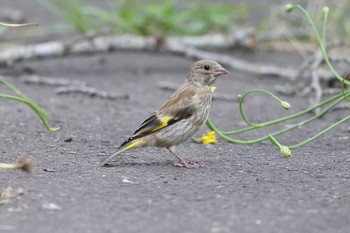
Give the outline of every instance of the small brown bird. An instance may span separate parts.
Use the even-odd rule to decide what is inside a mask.
[[[148,146],[163,147],[167,148],[177,159],[173,165],[189,168],[194,168],[200,166],[195,163],[187,162],[175,153],[175,148],[178,144],[182,143],[195,134],[206,121],[209,115],[212,97],[211,86],[219,76],[227,74],[229,72],[215,61],[209,60],[201,60],[194,63],[191,67],[190,71],[187,75],[185,81],[153,114],[144,121],[129,139],[122,143],[117,152],[102,162],[105,166],[112,158],[121,153],[135,148]]]

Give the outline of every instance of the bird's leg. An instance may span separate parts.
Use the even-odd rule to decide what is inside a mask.
[[[175,147],[171,147],[167,148],[171,154],[172,153],[177,159],[178,160],[173,162],[174,166],[189,168],[198,168],[201,166],[198,163],[192,162],[189,163],[187,162],[177,154],[174,151]]]
[[[174,153],[172,153],[176,156],[177,160],[173,162],[174,167],[175,166],[182,167],[190,168],[189,164],[179,156]]]

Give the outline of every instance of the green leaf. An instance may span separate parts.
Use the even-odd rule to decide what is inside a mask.
[[[35,103],[19,90],[4,78],[0,75],[0,83],[4,84],[8,89],[14,92],[17,96],[5,94],[0,94],[0,98],[4,98],[6,99],[18,101],[23,103],[27,105],[32,108],[32,109],[38,116],[41,120],[46,129],[51,132],[55,132],[59,130],[60,128],[51,128],[46,120],[47,116],[47,113]]]

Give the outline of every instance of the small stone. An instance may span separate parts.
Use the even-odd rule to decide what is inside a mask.
[[[54,203],[46,203],[48,204],[43,204],[42,207],[43,209],[52,210],[60,210],[63,208]]]
[[[123,178],[122,181],[124,183],[128,183],[132,184],[136,182],[131,181],[126,178]]]

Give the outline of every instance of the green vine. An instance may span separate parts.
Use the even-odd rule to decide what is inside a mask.
[[[50,127],[46,119],[47,117],[47,113],[40,107],[35,103],[19,90],[4,78],[5,77],[0,76],[0,83],[4,84],[9,90],[13,91],[16,95],[2,94],[0,92],[0,98],[4,98],[6,99],[18,101],[23,103],[29,106],[38,116],[41,120],[46,129],[50,132],[55,132],[59,130],[61,128],[56,128]]]
[[[230,143],[241,144],[253,144],[268,140],[274,145],[279,148],[280,151],[284,157],[291,157],[291,151],[315,140],[334,128],[350,119],[350,115],[331,125],[322,131],[307,139],[294,145],[285,146],[278,142],[278,141],[275,137],[307,124],[321,117],[329,112],[345,99],[350,102],[350,91],[345,91],[345,85],[349,85],[350,83],[346,78],[350,72],[343,77],[340,76],[335,70],[329,61],[326,49],[326,27],[328,18],[329,8],[323,7],[324,21],[322,33],[322,39],[320,36],[313,21],[307,11],[302,6],[298,5],[287,4],[284,9],[288,13],[295,9],[300,10],[305,16],[309,22],[315,34],[325,61],[332,74],[342,83],[342,92],[325,100],[318,104],[297,113],[273,120],[262,123],[253,123],[244,115],[243,108],[243,102],[246,97],[254,93],[261,93],[269,95],[276,100],[287,110],[291,107],[289,103],[285,101],[283,101],[275,95],[265,90],[260,89],[256,89],[249,91],[242,96],[239,96],[239,106],[240,114],[243,119],[249,126],[241,129],[230,131],[220,131],[210,119],[207,120],[206,124],[208,128],[216,132],[218,136]],[[317,114],[312,116],[307,119],[294,124],[286,128],[258,138],[249,140],[241,140],[233,138],[232,135],[237,135],[252,130],[278,124],[287,121],[303,116],[321,107],[325,108]],[[200,142],[199,138],[194,138],[194,141]]]

